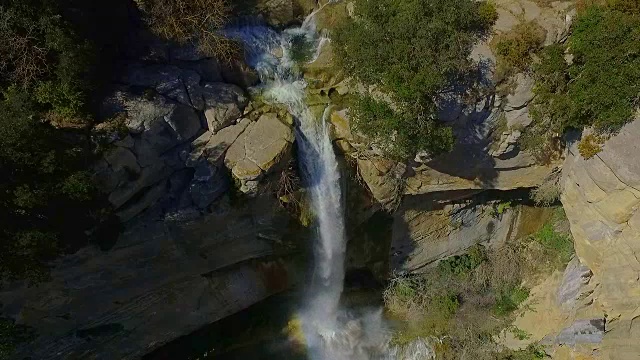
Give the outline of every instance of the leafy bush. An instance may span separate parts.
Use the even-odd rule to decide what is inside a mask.
[[[505,350],[496,358],[499,360],[532,360],[543,359],[548,357],[542,346],[535,344],[531,344],[524,349],[516,350]]]
[[[17,345],[30,341],[34,337],[34,333],[31,328],[21,325],[16,325],[14,320],[0,317],[0,359],[8,359]]]
[[[191,43],[197,46],[202,53],[208,56],[216,57],[222,60],[230,60],[236,57],[239,49],[232,41],[219,34],[219,31],[227,22],[230,11],[228,0],[136,0],[137,4],[146,15],[147,21],[152,31],[163,38],[183,44]]]
[[[352,114],[352,125],[354,129],[372,139],[376,145],[386,151],[389,156],[399,159],[410,157],[414,155],[418,149],[427,150],[435,154],[445,152],[452,148],[454,142],[454,138],[451,128],[445,127],[431,120],[416,119],[403,110],[393,110],[390,105],[383,101],[376,100],[369,96],[356,97],[351,106]]]
[[[639,100],[637,85],[640,81],[640,13],[625,2],[612,2],[609,6],[591,5],[579,14],[574,24],[572,33],[568,40],[566,49],[564,45],[553,45],[546,48],[540,53],[540,63],[534,66],[534,75],[536,82],[534,90],[536,95],[530,107],[534,123],[523,135],[531,140],[527,147],[539,154],[549,153],[554,147],[551,143],[569,128],[581,129],[592,125],[597,133],[617,131],[626,123],[632,119]],[[564,54],[567,49],[573,58],[570,64],[565,61]],[[585,154],[592,155],[598,148],[590,145]]]
[[[499,293],[494,306],[494,311],[496,315],[501,316],[505,316],[518,309],[519,306],[528,298],[529,294],[529,290],[521,286],[510,286],[501,290]]]
[[[515,26],[508,32],[498,35],[493,42],[498,62],[498,71],[503,77],[518,71],[523,71],[532,63],[531,55],[542,47],[547,32],[538,24],[534,22],[524,22]]]
[[[495,17],[491,7],[483,2],[460,0],[445,2],[434,0],[410,0],[406,1],[384,0],[378,1],[358,0],[355,5],[354,18],[338,28],[333,35],[337,60],[344,71],[366,85],[374,85],[390,96],[386,104],[364,97],[354,105],[357,121],[354,125],[358,130],[384,145],[383,149],[395,156],[404,157],[411,156],[421,150],[437,153],[448,150],[452,143],[451,131],[442,130],[436,123],[436,103],[440,95],[466,76],[472,68],[472,61],[468,58],[473,44],[489,30]]]
[[[305,34],[295,34],[290,38],[291,46],[291,59],[297,63],[302,64],[309,62],[313,57],[314,53],[314,49],[312,41],[307,38]]]
[[[442,260],[437,267],[422,269],[420,274],[395,278],[390,283],[384,293],[385,306],[393,316],[404,321],[405,326],[394,336],[394,341],[401,344],[410,342],[419,337],[426,338],[436,335],[443,343],[438,348],[438,358],[449,359],[460,359],[463,353],[467,358],[492,360],[499,359],[537,359],[546,356],[542,348],[534,345],[521,351],[504,350],[495,340],[506,330],[521,338],[526,338],[529,334],[512,326],[518,308],[530,309],[522,306],[529,296],[529,291],[523,284],[528,283],[533,285],[540,279],[539,275],[549,273],[560,266],[565,266],[572,249],[569,236],[560,231],[566,223],[561,211],[556,211],[535,235],[509,241],[499,248],[477,246],[469,249],[468,253]]]
[[[0,282],[7,278],[27,278],[33,282],[46,280],[48,271],[46,263],[61,252],[73,250],[87,241],[84,231],[93,226],[101,217],[101,206],[89,174],[85,171],[87,159],[83,149],[64,142],[52,127],[38,120],[37,107],[27,93],[14,88],[4,94],[4,98],[0,102],[0,186],[3,190],[0,194]]]
[[[470,248],[467,254],[453,256],[442,260],[437,264],[440,271],[446,274],[459,275],[467,274],[486,260],[486,256],[484,248],[480,245],[477,245]]]
[[[571,237],[568,235],[560,232],[556,230],[553,224],[547,223],[534,235],[534,239],[543,246],[547,253],[547,259],[561,267],[567,264],[573,255],[574,251],[573,243]]]

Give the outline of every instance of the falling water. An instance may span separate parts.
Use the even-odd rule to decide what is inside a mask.
[[[321,119],[317,119],[305,103],[305,92],[306,84],[292,58],[292,44],[295,37],[303,37],[307,43],[313,46],[316,59],[327,38],[317,36],[313,17],[317,11],[309,16],[300,27],[292,28],[279,33],[259,21],[248,22],[228,28],[225,32],[227,36],[241,40],[244,44],[248,64],[257,71],[261,81],[260,89],[266,101],[284,105],[297,121],[296,136],[298,145],[300,165],[316,219],[317,239],[315,249],[315,266],[305,305],[301,314],[309,355],[315,360],[352,360],[414,358],[429,359],[431,353],[422,351],[412,352],[412,357],[399,356],[399,349],[388,347],[389,340],[380,311],[372,312],[357,317],[339,309],[339,301],[343,289],[345,249],[346,245],[344,215],[340,182],[340,173],[330,137],[327,122],[328,110]]]

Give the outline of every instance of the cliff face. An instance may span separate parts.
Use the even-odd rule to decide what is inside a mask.
[[[562,202],[570,222],[577,255],[582,263],[593,272],[593,306],[606,316],[606,333],[600,347],[604,359],[634,359],[640,351],[640,344],[629,339],[637,339],[640,334],[640,324],[636,321],[640,313],[640,263],[638,259],[640,252],[640,213],[638,209],[640,202],[640,162],[638,156],[640,149],[637,138],[640,133],[640,121],[636,120],[624,127],[621,131],[606,142],[602,151],[587,161],[578,154],[575,146],[570,148],[563,170],[565,177]]]
[[[573,238],[576,255],[563,272],[556,272],[532,289],[528,304],[536,311],[526,311],[513,322],[516,327],[532,335],[527,340],[519,340],[507,335],[505,341],[508,346],[517,348],[534,341],[548,345],[554,359],[636,359],[640,350],[637,340],[640,330],[637,320],[640,307],[640,282],[638,273],[640,266],[637,256],[640,247],[639,204],[640,167],[637,158],[640,147],[635,139],[640,131],[640,120],[629,124],[605,143],[601,152],[589,159],[584,159],[578,152],[576,143],[569,147],[563,169],[561,200],[568,219]]]
[[[53,269],[51,281],[34,287],[18,284],[0,291],[0,301],[6,314],[15,318],[21,323],[37,328],[38,338],[18,350],[16,358],[31,357],[35,359],[134,359],[169,341],[243,309],[291,286],[301,272],[296,249],[301,233],[295,231],[288,214],[278,211],[278,205],[268,197],[249,201],[245,206],[231,205],[223,201],[208,215],[190,219],[167,219],[152,211],[130,223],[113,248],[106,253],[91,247],[61,259]]]

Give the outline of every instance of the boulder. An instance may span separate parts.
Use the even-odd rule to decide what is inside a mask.
[[[188,165],[196,163],[199,159],[203,158],[207,159],[210,164],[217,166],[221,164],[223,160],[227,150],[245,130],[251,123],[250,119],[243,118],[236,124],[228,126],[219,131],[214,136],[209,132],[206,133],[193,142],[193,150],[189,156]]]
[[[137,194],[137,198],[135,202],[127,206],[121,207],[116,213],[121,222],[125,222],[130,220],[135,216],[153,205],[166,193],[166,179],[161,179],[158,183],[147,189],[142,190]]]
[[[242,116],[244,107],[248,104],[248,100],[245,96],[243,91],[238,86],[222,83],[207,83],[203,89],[203,96],[205,105],[204,109],[209,131],[214,133],[223,128],[231,124]]]
[[[242,184],[241,191],[253,194],[256,190],[257,180],[265,174],[272,172],[278,165],[282,165],[290,158],[292,146],[295,139],[292,128],[278,119],[277,114],[269,113],[260,117],[257,122],[249,124],[246,129],[229,148],[225,156],[224,163],[230,169],[232,173]]]
[[[369,158],[357,159],[358,171],[376,201],[377,201],[385,207],[393,206],[399,200],[402,193],[402,187],[403,183],[401,178],[406,168],[404,164],[398,163],[378,157],[371,157]]]
[[[250,67],[243,61],[232,60],[229,62],[223,62],[221,65],[221,75],[224,82],[238,86],[244,89],[246,89],[257,84],[260,80],[256,71]]]
[[[201,159],[195,167],[195,172],[192,180],[189,186],[189,192],[192,201],[195,206],[201,209],[205,208],[227,191],[229,187],[229,182],[227,176],[217,167],[203,159]]]
[[[199,116],[193,108],[183,105],[177,105],[166,115],[164,117],[165,122],[173,129],[176,135],[176,140],[179,142],[183,142],[189,140],[198,134],[202,129]]]
[[[174,172],[185,167],[185,161],[180,154],[193,138],[203,131],[200,119],[195,109],[190,106],[177,103],[162,96],[156,96],[151,99],[141,98],[128,94],[121,97],[124,102],[123,106],[127,110],[125,123],[130,133],[111,144],[112,148],[105,153],[103,161],[99,161],[95,169],[98,183],[116,210],[121,220],[127,221],[152,205],[163,196],[167,178]]]
[[[557,299],[557,304],[566,310],[575,309],[578,301],[583,298],[588,291],[586,287],[589,283],[593,274],[589,268],[581,263],[577,257],[571,260],[565,269],[563,274],[562,281],[558,287],[556,299]]]
[[[526,106],[532,100],[534,96],[533,92],[534,80],[531,76],[521,73],[516,75],[514,80],[515,84],[515,88],[513,92],[509,94],[506,98],[505,108],[507,111],[520,109]]]

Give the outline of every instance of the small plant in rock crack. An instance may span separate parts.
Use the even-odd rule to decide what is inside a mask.
[[[526,340],[530,339],[532,335],[529,333],[521,329],[514,325],[508,328],[508,329],[514,336],[516,338],[519,340]]]

